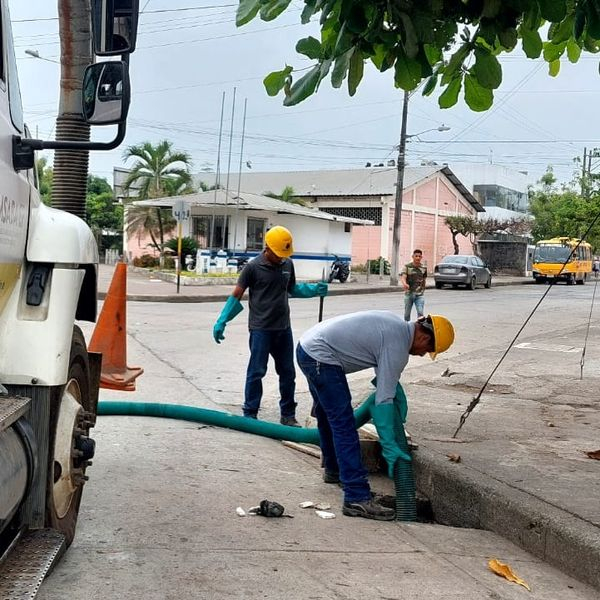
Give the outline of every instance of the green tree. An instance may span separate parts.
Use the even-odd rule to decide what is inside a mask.
[[[133,166],[124,183],[124,190],[129,194],[135,191],[136,199],[140,200],[156,198],[184,193],[186,189],[191,189],[192,179],[189,171],[192,163],[190,155],[185,152],[173,150],[171,142],[164,140],[155,145],[149,142],[127,147],[123,155],[124,161],[135,159]],[[128,210],[128,217],[132,220],[127,225],[128,233],[141,235],[144,229],[150,235],[153,244],[162,255],[165,241],[165,234],[173,230],[175,223],[169,211],[160,208],[132,207]],[[145,211],[152,214],[144,215]]]
[[[504,220],[492,218],[479,220],[467,215],[457,215],[445,217],[445,223],[451,232],[454,249],[454,255],[459,254],[460,250],[458,245],[457,236],[461,235],[468,238],[473,248],[473,254],[477,254],[477,242],[480,235],[485,234],[508,233],[516,235],[520,235],[530,233],[532,226],[531,221],[527,217],[506,219]]]
[[[273,97],[283,90],[285,95],[284,104],[289,106],[297,104],[316,92],[322,80],[330,74],[332,87],[339,89],[346,79],[349,95],[354,95],[362,79],[365,61],[371,61],[380,72],[393,69],[396,87],[412,91],[426,78],[423,94],[430,95],[438,85],[443,90],[438,100],[441,108],[454,106],[462,89],[467,105],[474,111],[485,111],[493,104],[493,92],[502,82],[502,68],[497,56],[511,52],[518,44],[529,59],[545,58],[551,77],[559,74],[561,57],[566,56],[570,62],[577,62],[582,52],[597,53],[600,49],[600,1],[592,0],[305,0],[300,19],[306,24],[315,16],[319,15],[320,39],[309,36],[298,41],[296,51],[314,64],[297,80],[292,65],[270,74],[264,80],[267,93]],[[259,16],[263,21],[272,21],[289,7],[291,0],[239,0],[236,19],[239,27]]]
[[[456,236],[461,235],[468,238],[474,249],[476,245],[476,236],[482,232],[481,222],[470,216],[464,215],[458,215],[454,216],[449,216],[445,218],[445,223],[450,230],[454,249],[454,255],[461,253]]]
[[[540,240],[563,236],[580,238],[584,235],[590,224],[600,211],[600,196],[593,194],[584,196],[576,189],[577,181],[566,185],[558,186],[549,171],[540,181],[537,188],[530,192],[530,211],[535,220],[532,229],[532,234],[536,242]],[[600,225],[596,225],[585,238],[596,250],[600,248]]]
[[[303,201],[295,196],[295,189],[291,186],[285,186],[282,191],[278,194],[271,191],[267,191],[263,193],[263,195],[271,198],[278,199],[282,201],[295,204],[304,205]]]
[[[103,234],[108,231],[112,234],[109,239],[112,243],[121,242],[120,236],[116,241],[114,235],[123,230],[123,206],[116,202],[113,191],[108,181],[104,178],[93,175],[89,175],[88,180],[86,200],[86,220],[96,237],[99,247],[105,246]]]
[[[53,169],[47,166],[49,160],[45,157],[41,157],[36,160],[36,167],[38,182],[38,187],[43,203],[49,206],[51,205],[52,188],[53,180]]]

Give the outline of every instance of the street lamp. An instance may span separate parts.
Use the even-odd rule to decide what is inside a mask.
[[[409,92],[405,91],[404,94],[401,130],[400,142],[398,148],[397,173],[397,178],[395,196],[395,201],[394,222],[392,252],[390,274],[390,286],[398,286],[400,243],[401,225],[401,218],[403,198],[403,185],[405,165],[405,151],[407,139],[416,137],[430,131],[448,131],[450,127],[443,125],[420,132],[416,134],[407,134],[406,130],[408,110]]]
[[[61,64],[57,61],[50,59],[44,57],[39,54],[39,51],[32,49],[27,49],[23,52],[28,55],[32,57],[37,59],[42,60],[56,64]]]

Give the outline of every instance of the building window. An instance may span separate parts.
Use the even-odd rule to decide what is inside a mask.
[[[320,211],[339,216],[358,219],[370,220],[374,222],[374,225],[380,226],[382,221],[382,207],[319,207]]]
[[[264,236],[266,225],[266,219],[248,218],[247,223],[247,231],[246,250],[262,250],[264,246]]]
[[[196,215],[192,217],[192,232],[198,244],[198,247],[202,249],[213,248],[228,248],[227,242],[224,238],[225,228],[227,224],[227,238],[229,238],[230,229],[229,224],[229,219],[221,215]],[[212,244],[211,241],[211,234],[212,236]]]

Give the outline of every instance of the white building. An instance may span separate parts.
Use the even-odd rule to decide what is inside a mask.
[[[181,196],[134,202],[139,206],[170,208],[181,203],[189,212],[190,218],[184,221],[182,235],[192,237],[197,241],[199,249],[224,250],[229,257],[241,258],[257,256],[264,249],[264,234],[271,226],[280,225],[286,227],[291,231],[294,239],[294,252],[293,257],[297,278],[319,280],[328,270],[335,255],[349,262],[351,254],[353,224],[370,225],[370,221],[334,215],[303,206],[255,194],[243,192],[239,195],[220,189]],[[148,239],[128,238],[128,252],[131,258],[148,252]]]

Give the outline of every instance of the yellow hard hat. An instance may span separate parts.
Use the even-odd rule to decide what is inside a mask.
[[[293,254],[292,235],[289,230],[282,226],[274,226],[266,232],[265,241],[266,246],[276,255],[281,258],[288,258]]]
[[[427,320],[431,322],[434,336],[434,351],[430,353],[432,360],[436,358],[437,354],[445,351],[453,344],[455,337],[454,329],[452,323],[445,317],[438,315],[428,315]]]

